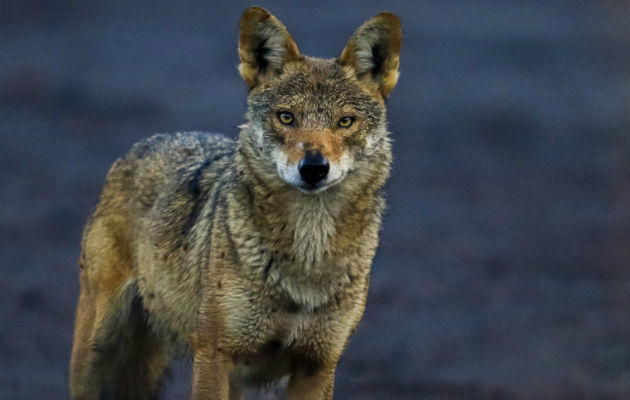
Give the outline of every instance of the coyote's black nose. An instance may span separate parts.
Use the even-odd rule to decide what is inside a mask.
[[[314,185],[324,179],[328,174],[330,167],[328,161],[324,158],[320,152],[307,152],[306,156],[299,162],[298,167],[301,176],[304,181],[309,184]]]

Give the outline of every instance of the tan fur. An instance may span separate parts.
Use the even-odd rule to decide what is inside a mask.
[[[333,130],[311,131],[296,130],[290,134],[285,136],[285,143],[284,150],[287,154],[290,163],[297,163],[304,155],[306,151],[319,151],[328,159],[332,161],[338,161],[342,155],[343,147],[343,141],[344,137],[343,132],[338,132]]]
[[[239,46],[243,79],[250,88],[247,123],[242,126],[238,143],[218,135],[199,132],[155,135],[134,145],[128,154],[110,168],[98,205],[85,227],[79,264],[80,289],[70,369],[70,391],[73,399],[92,400],[109,393],[116,399],[150,399],[159,392],[162,377],[173,356],[180,354],[193,356],[192,399],[239,399],[247,387],[263,387],[288,377],[287,395],[289,399],[332,399],[335,369],[341,353],[363,314],[384,204],[380,191],[389,175],[391,153],[383,100],[391,89],[392,60],[373,59],[373,68],[387,72],[366,76],[358,64],[351,67],[348,47],[339,60],[321,60],[300,56],[285,27],[267,11],[256,7],[248,9],[241,20]],[[283,173],[293,174],[297,163],[307,151],[320,151],[331,163],[331,176],[338,177],[319,192],[303,193]],[[373,22],[382,40],[392,29],[393,19],[380,14]],[[276,114],[284,109],[296,114],[295,125],[279,125]],[[357,118],[349,129],[338,127],[338,119],[349,114]],[[384,54],[395,54],[400,44],[394,41]],[[362,40],[361,27],[350,41]],[[272,46],[271,52],[261,51],[261,47]]]

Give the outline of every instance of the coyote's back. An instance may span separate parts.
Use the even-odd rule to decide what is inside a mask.
[[[391,149],[386,125],[384,101],[397,82],[401,33],[397,17],[382,12],[359,28],[337,60],[323,60],[303,56],[284,26],[267,11],[254,6],[245,11],[240,26],[239,50],[241,75],[249,87],[247,119],[236,142],[217,134],[195,132],[153,136],[136,144],[124,158],[116,161],[109,171],[99,202],[85,227],[79,264],[81,285],[70,370],[70,390],[74,399],[95,399],[108,394],[117,399],[147,399],[158,394],[162,378],[174,354],[188,354],[194,358],[192,399],[238,399],[245,388],[265,386],[289,376],[288,399],[332,399],[335,365],[364,311],[371,262],[376,250],[384,201],[381,191],[390,171]]]

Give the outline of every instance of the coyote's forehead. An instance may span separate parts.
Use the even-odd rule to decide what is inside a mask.
[[[382,99],[367,90],[354,76],[352,70],[342,67],[333,60],[327,60],[308,58],[287,65],[283,73],[274,80],[252,91],[249,98],[250,108],[256,118],[260,120],[265,118],[266,114],[287,111],[292,113],[301,128],[321,129],[332,128],[341,116],[347,116],[360,119],[363,127],[370,129],[384,117],[384,108]]]

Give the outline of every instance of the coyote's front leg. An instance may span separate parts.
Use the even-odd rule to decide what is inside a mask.
[[[332,363],[331,365],[320,368],[316,371],[297,371],[293,373],[290,379],[288,387],[287,396],[287,400],[329,400],[333,399],[334,381],[334,376],[336,367],[336,363]]]
[[[192,384],[191,400],[236,400],[240,399],[240,394],[230,388],[230,381],[229,376],[234,367],[231,357],[225,354],[215,345],[210,344],[196,343],[194,351],[194,360]],[[194,342],[200,342],[198,339]]]

